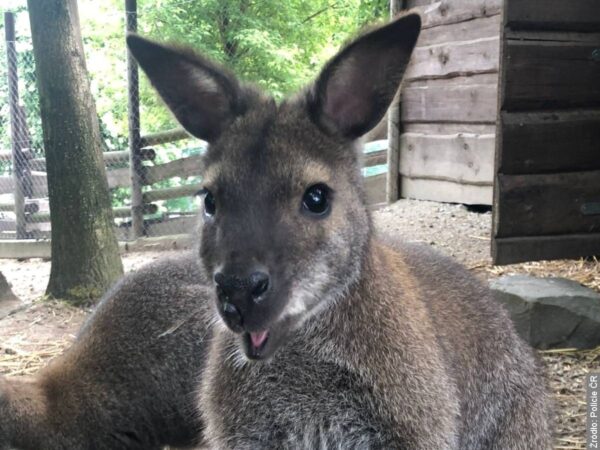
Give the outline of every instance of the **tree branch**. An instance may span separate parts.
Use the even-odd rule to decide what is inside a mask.
[[[339,2],[336,2],[332,4],[325,7],[311,15],[302,21],[301,24],[304,24],[308,22],[323,13],[331,9],[335,9]]]

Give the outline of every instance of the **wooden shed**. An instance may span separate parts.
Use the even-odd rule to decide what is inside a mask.
[[[401,196],[418,199],[473,204],[492,205],[496,123],[502,0],[408,0],[404,6],[418,9],[422,14],[423,28],[410,65],[405,75],[401,99],[401,130],[399,163]]]
[[[505,0],[501,38],[501,67],[497,140],[493,235],[493,256],[496,263],[600,255],[600,0],[547,0],[541,1]]]
[[[493,254],[496,264],[531,260],[600,255],[600,0],[408,0],[406,6],[415,7],[423,14],[423,29],[405,78],[401,100],[401,130],[399,164],[399,183],[401,197],[450,202],[493,205]]]

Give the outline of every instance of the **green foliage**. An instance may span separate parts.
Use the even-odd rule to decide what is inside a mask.
[[[140,34],[162,41],[183,43],[228,66],[242,79],[259,84],[278,98],[297,90],[307,83],[326,59],[332,55],[348,35],[365,24],[388,15],[388,0],[349,0],[333,2],[322,0],[293,0],[282,2],[275,0],[205,0],[201,1],[179,0],[139,0],[138,5],[138,25]],[[88,64],[99,114],[107,132],[105,138],[109,147],[117,147],[114,136],[126,136],[127,120],[126,71],[123,42],[124,15],[122,1],[114,0],[99,2],[92,0],[80,0],[80,11]],[[144,76],[141,76],[140,107],[143,132],[154,132],[177,126],[157,97]]]
[[[279,99],[307,84],[323,64],[349,36],[366,24],[388,16],[389,7],[388,0],[290,0],[282,2],[277,0],[138,0],[138,27],[141,34],[158,40],[184,43],[231,68],[241,79],[259,84]],[[123,0],[79,0],[79,11],[88,71],[100,121],[101,132],[106,150],[122,150],[127,148],[127,91],[126,50],[124,44],[125,17]],[[25,0],[6,0],[11,8],[19,13],[17,23],[21,101],[25,108],[34,148],[42,148],[42,131],[39,116],[39,101],[35,84],[35,72]],[[142,75],[140,89],[141,132],[148,133],[175,127],[175,122]],[[5,57],[0,57],[0,148],[10,147]],[[162,209],[187,211],[195,207],[192,199],[176,199],[163,202]],[[164,162],[187,155],[173,146],[160,148],[158,162]],[[128,205],[129,189],[113,189],[113,206]],[[174,186],[195,181],[174,178],[155,184],[153,188]],[[190,147],[196,144],[180,143],[177,147]]]
[[[243,79],[258,83],[272,93],[277,98],[296,90],[307,82],[326,58],[332,55],[349,33],[379,17],[387,15],[387,1],[375,0],[350,0],[333,2],[324,0],[290,0],[283,2],[276,0],[232,0],[225,2],[217,0],[205,0],[201,2],[167,0],[159,3],[161,7],[155,7],[156,2],[147,1],[141,4],[142,15],[139,28],[147,35],[166,40],[186,43],[211,57],[224,63]]]

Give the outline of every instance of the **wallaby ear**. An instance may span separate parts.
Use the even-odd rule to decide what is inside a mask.
[[[246,107],[242,90],[235,76],[216,64],[188,50],[159,44],[134,34],[129,34],[126,39],[129,49],[164,101],[184,128],[193,135],[209,142],[214,141],[235,117],[244,113]]]
[[[382,118],[397,92],[406,67],[420,32],[421,20],[418,14],[412,13],[400,17],[383,26],[373,30],[361,36],[342,49],[332,60],[328,62],[317,79],[309,95],[309,111],[313,120],[326,132],[353,139],[361,136],[374,127]]]

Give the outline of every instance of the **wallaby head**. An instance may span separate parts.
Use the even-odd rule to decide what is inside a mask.
[[[128,37],[129,48],[165,102],[183,126],[193,135],[209,142],[203,177],[203,224],[200,255],[208,273],[214,281],[216,307],[227,327],[239,335],[239,346],[249,359],[267,359],[307,319],[325,305],[336,300],[358,279],[370,239],[370,221],[364,198],[357,140],[379,122],[395,95],[420,31],[420,16],[409,14],[364,34],[341,50],[325,67],[312,85],[296,96],[279,103],[252,87],[242,84],[229,72],[191,51],[155,43],[134,35]]]

